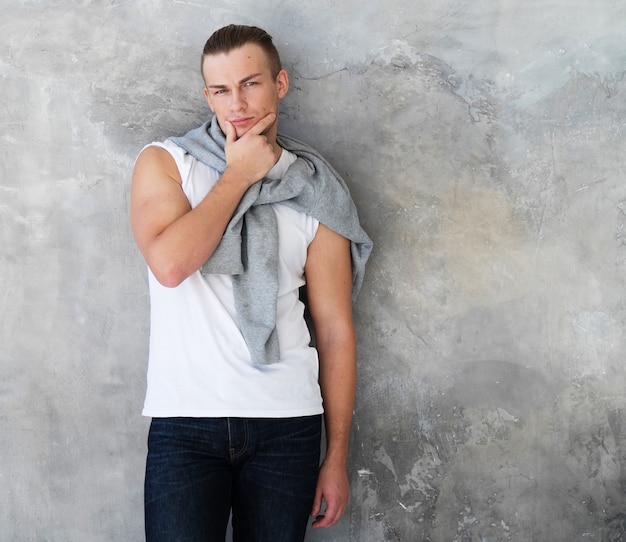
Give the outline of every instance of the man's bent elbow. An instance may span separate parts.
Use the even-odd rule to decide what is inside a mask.
[[[178,266],[165,264],[163,265],[151,265],[150,268],[157,281],[163,286],[169,288],[174,288],[178,286],[189,276],[183,272]]]

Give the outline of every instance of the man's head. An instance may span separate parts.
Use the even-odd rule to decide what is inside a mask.
[[[247,44],[257,44],[265,53],[272,76],[276,78],[282,67],[280,58],[277,50],[273,43],[272,38],[265,30],[254,26],[236,25],[232,24],[221,28],[214,32],[209,38],[205,44],[201,58],[201,73],[206,82],[204,70],[204,61],[207,56],[216,55],[222,53],[228,53],[234,49],[238,49]]]
[[[273,114],[278,118],[280,100],[286,95],[289,87],[288,75],[281,67],[279,58],[270,36],[263,30],[253,27],[230,25],[215,32],[208,40],[202,55],[202,72],[205,85],[204,92],[209,107],[215,114],[223,132],[227,133],[230,124],[236,130],[236,137],[239,138],[269,114]],[[277,129],[276,120],[263,132],[274,145]]]

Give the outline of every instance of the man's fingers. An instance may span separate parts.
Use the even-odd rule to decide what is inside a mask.
[[[276,118],[276,113],[270,113],[264,117],[260,120],[253,126],[250,129],[247,133],[255,135],[259,135],[261,134],[270,127]]]
[[[330,499],[330,500],[326,502],[326,507],[322,514],[321,512],[321,507],[316,501],[312,515],[315,518],[312,524],[314,528],[325,528],[336,524],[341,518],[343,514],[344,508],[339,500]]]
[[[224,125],[226,138],[226,143],[230,143],[235,141],[236,139],[236,130],[232,124],[228,121],[224,121]]]
[[[320,490],[318,489],[315,494],[311,512],[310,515],[315,518],[315,517],[319,515],[321,510],[322,504],[322,495]]]

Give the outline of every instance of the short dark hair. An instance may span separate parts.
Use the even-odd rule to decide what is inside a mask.
[[[261,47],[266,54],[268,61],[270,70],[273,78],[276,78],[282,67],[278,52],[272,41],[272,37],[264,30],[255,26],[248,26],[232,24],[221,28],[214,32],[209,38],[205,44],[201,58],[201,74],[203,75],[203,66],[204,60],[207,56],[230,52],[247,44],[255,44]]]

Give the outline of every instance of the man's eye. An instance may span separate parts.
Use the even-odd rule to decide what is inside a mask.
[[[227,92],[226,89],[219,89],[214,92],[215,95],[225,94]]]
[[[245,83],[245,86],[249,86],[248,87],[252,86],[257,85],[257,82],[253,81],[249,81]]]

